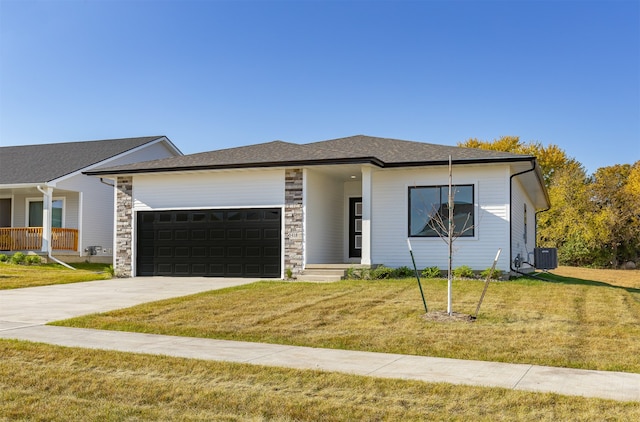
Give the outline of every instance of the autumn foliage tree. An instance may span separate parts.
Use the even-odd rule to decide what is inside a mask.
[[[538,245],[558,248],[560,263],[568,265],[608,267],[616,267],[627,261],[637,262],[640,256],[640,160],[633,164],[621,164],[597,169],[593,175],[589,176],[582,165],[556,145],[545,146],[538,142],[522,143],[518,137],[507,136],[491,141],[484,141],[473,138],[458,144],[459,146],[517,153],[536,156],[543,173],[551,202],[551,209],[538,215]]]

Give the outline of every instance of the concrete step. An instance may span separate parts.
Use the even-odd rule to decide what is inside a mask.
[[[352,263],[340,263],[336,264],[306,264],[305,270],[312,269],[341,269],[346,270],[350,268],[367,268],[371,266],[367,265],[364,265]]]
[[[305,281],[337,281],[343,279],[346,273],[349,268],[364,268],[371,267],[366,265],[343,263],[337,264],[307,264],[304,271],[297,278],[298,280]]]
[[[297,277],[297,281],[318,282],[333,282],[342,280],[344,276],[342,275],[328,275],[306,274],[302,274]]]

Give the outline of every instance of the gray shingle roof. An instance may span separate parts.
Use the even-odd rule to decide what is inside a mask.
[[[90,141],[18,146],[0,147],[0,184],[23,184],[48,182],[83,169],[115,156],[163,137],[163,136],[145,137]]]
[[[87,172],[94,175],[209,169],[263,167],[351,163],[369,163],[382,167],[411,166],[446,163],[450,154],[455,163],[477,162],[526,161],[534,157],[505,152],[448,146],[386,138],[358,135],[349,137],[304,144],[297,144],[279,141],[168,158],[164,159],[137,163]]]
[[[527,156],[505,152],[485,150],[402,140],[361,135],[354,136],[306,144],[307,146],[346,152],[357,153],[366,151],[367,155],[376,157],[387,166],[399,166],[412,164],[442,162],[448,160],[449,154],[457,163],[462,161],[503,160],[521,159]]]

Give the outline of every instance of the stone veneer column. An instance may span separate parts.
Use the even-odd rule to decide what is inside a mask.
[[[132,183],[132,177],[118,177],[116,187],[116,216],[115,239],[115,248],[114,252],[115,264],[114,272],[117,277],[128,277],[132,276],[132,240],[133,220]]]
[[[284,230],[285,239],[284,244],[284,261],[285,269],[291,269],[293,275],[297,275],[301,273],[303,269],[303,169],[285,169],[285,195]]]

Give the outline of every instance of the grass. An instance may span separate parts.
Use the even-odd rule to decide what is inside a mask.
[[[523,392],[496,388],[487,388],[383,379],[315,371],[307,371],[177,358],[80,349],[5,340],[0,341],[0,420],[93,421],[155,420],[230,421],[332,421],[355,420],[380,421],[420,421],[425,420],[476,421],[520,420],[541,421],[640,420],[640,403],[562,396],[556,394]]]
[[[75,263],[71,265],[77,270],[71,270],[59,264],[29,265],[18,265],[0,262],[0,290],[39,286],[80,282],[111,278],[110,272],[105,271],[107,264],[81,263]]]
[[[528,279],[506,282],[494,282],[490,285],[477,321],[428,321],[423,318],[424,312],[415,280],[369,281],[345,281],[327,284],[307,283],[265,282],[146,304],[127,309],[72,319],[56,324],[79,327],[308,346],[531,364],[640,373],[640,271],[617,273],[624,280],[604,282],[593,279],[598,273],[593,271],[591,280],[559,275],[545,275],[550,281]],[[458,279],[453,286],[455,312],[474,314],[484,282]],[[446,309],[446,280],[426,280],[422,283],[431,313]]]

